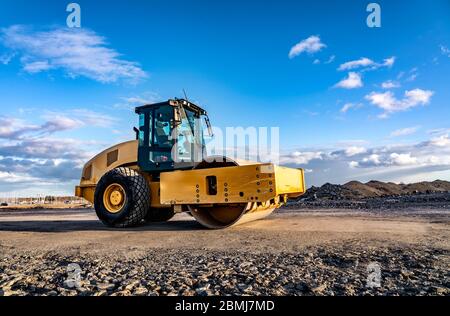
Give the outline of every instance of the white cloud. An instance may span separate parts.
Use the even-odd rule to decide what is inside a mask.
[[[363,86],[363,81],[362,83],[361,75],[355,72],[350,72],[348,75],[348,77],[343,79],[334,86],[337,87],[346,89],[350,89],[359,88]]]
[[[29,62],[24,64],[23,69],[27,72],[33,74],[49,70],[52,68],[48,61],[36,61],[34,62]]]
[[[55,126],[65,126],[69,129],[77,128],[82,126],[101,127],[106,128],[111,126],[118,121],[116,118],[104,113],[96,112],[88,109],[82,108],[77,109],[73,109],[65,111],[61,111],[57,112],[47,111],[42,117]]]
[[[323,61],[323,64],[328,64],[332,63],[335,59],[335,55],[331,55],[327,60]],[[315,59],[313,62],[313,64],[321,64],[321,60],[319,59]]]
[[[10,53],[11,54],[6,54],[0,55],[0,63],[4,65],[8,65],[14,57],[14,54]]]
[[[366,145],[370,143],[366,140],[360,139],[349,139],[347,140],[341,140],[336,143],[337,147],[341,147],[357,146]]]
[[[450,139],[448,134],[446,135],[442,135],[437,137],[430,140],[430,144],[434,146],[441,147],[450,147]]]
[[[129,97],[127,98],[123,98],[124,101],[131,104],[140,104],[144,105],[152,102],[152,100],[150,99],[145,98],[141,97]]]
[[[341,109],[340,111],[343,113],[345,113],[349,110],[354,107],[354,104],[352,103],[346,103]]]
[[[379,117],[386,118],[391,113],[408,110],[409,109],[421,105],[428,105],[434,92],[429,90],[414,89],[405,91],[403,100],[398,100],[391,91],[380,93],[373,92],[364,97],[374,105],[384,110],[384,113]]]
[[[448,57],[450,57],[450,49],[443,45],[440,46],[441,52],[442,54]]]
[[[32,159],[64,159],[73,160],[85,158],[89,158],[85,150],[81,149],[84,146],[88,146],[94,144],[94,143],[82,141],[75,139],[49,137],[46,136],[42,137],[37,137],[33,138],[31,137],[23,138],[11,143],[0,143],[0,156],[5,157],[10,157]]]
[[[416,73],[414,73],[410,75],[406,80],[406,81],[411,82],[415,80],[418,76],[418,74]]]
[[[289,53],[289,58],[293,58],[303,53],[304,52],[311,54],[319,51],[327,46],[323,42],[322,44],[320,37],[315,35],[316,36],[311,36],[306,39],[301,41],[292,47]]]
[[[434,92],[429,90],[415,89],[404,92],[406,98],[405,102],[408,107],[412,107],[417,105],[418,104],[424,105],[429,103],[430,100]]]
[[[366,149],[363,147],[353,146],[345,149],[345,153],[347,157],[351,157],[357,155],[357,154],[361,154],[366,152]]]
[[[75,182],[79,179],[83,163],[108,145],[94,140],[85,140],[70,138],[60,138],[53,136],[58,132],[73,130],[82,126],[90,127],[104,125],[107,121],[98,121],[106,117],[91,111],[79,109],[66,112],[56,113],[48,112],[38,119],[44,119],[43,123],[32,123],[12,117],[0,117],[0,192],[36,192],[50,194],[55,192],[47,191],[46,184],[52,184],[52,189],[71,194]]]
[[[283,163],[293,163],[301,165],[307,164],[311,161],[314,160],[319,160],[323,159],[322,154],[322,152],[318,151],[319,152],[309,151],[296,151],[284,157],[280,157],[280,162]]]
[[[338,68],[339,71],[350,70],[360,68],[365,68],[365,70],[373,70],[377,69],[381,67],[387,67],[389,68],[393,66],[395,62],[396,58],[396,57],[392,56],[394,57],[387,58],[381,63],[377,63],[370,59],[366,57],[361,57],[360,59],[347,62],[341,64]]]
[[[84,126],[95,127],[109,127],[118,121],[116,119],[108,115],[85,109],[76,109],[63,112],[52,112],[48,111],[40,117],[45,121],[39,124],[35,123],[30,123],[23,120],[12,117],[0,116],[0,140],[2,139],[10,141],[25,140],[35,140],[59,132],[76,129]]]
[[[371,154],[370,156],[366,157],[363,158],[362,162],[366,164],[369,163],[375,165],[380,165],[381,163],[380,159],[380,155],[376,154]]]
[[[327,61],[326,60],[325,64],[329,64],[333,62],[334,62],[334,61],[336,57],[335,55],[331,55]]]
[[[47,120],[42,124],[31,124],[18,119],[7,117],[0,117],[0,139],[7,139],[11,140],[24,138],[27,135],[32,135],[35,137],[52,134],[58,132],[77,128],[85,125],[82,121],[76,118],[70,118],[66,116],[58,114],[44,116]]]
[[[417,78],[419,74],[418,71],[418,69],[419,68],[415,67],[413,68],[409,71],[409,75],[408,76],[405,80],[408,82],[412,82],[413,81]]]
[[[446,135],[450,133],[450,128],[439,128],[435,129],[432,129],[427,131],[428,134],[433,135]]]
[[[351,109],[356,109],[361,107],[363,105],[359,103],[345,103],[341,109],[340,112],[345,113],[349,111]]]
[[[410,153],[400,154],[396,153],[392,153],[391,155],[390,153],[390,163],[393,165],[403,166],[408,165],[413,165],[417,164],[417,158],[413,157],[412,157]]]
[[[392,137],[397,137],[410,135],[416,133],[419,128],[421,127],[417,126],[414,126],[416,127],[411,127],[400,129],[398,129],[394,131],[389,135]]]
[[[396,57],[392,56],[394,57],[392,57],[385,59],[384,58],[384,62],[380,65],[382,66],[387,67],[392,67],[394,65],[396,58]]]
[[[24,71],[31,73],[37,73],[54,69],[61,69],[70,77],[83,76],[104,83],[110,83],[122,80],[135,83],[147,77],[147,75],[137,63],[124,60],[118,52],[111,48],[107,47],[106,39],[89,30],[76,28],[56,28],[45,31],[35,31],[27,27],[18,25],[0,29],[0,37],[4,45],[16,53],[21,55],[21,60]]]
[[[385,110],[389,112],[394,111],[396,107],[398,102],[395,98],[392,92],[379,93],[373,92],[368,95],[364,97],[372,103],[372,104]]]
[[[104,113],[101,113],[86,109],[73,109],[75,110],[68,111],[68,115],[72,115],[82,122],[86,125],[90,126],[107,128],[111,126],[118,121],[116,118]]]
[[[381,85],[383,89],[389,89],[396,88],[400,87],[400,83],[396,82],[397,81],[388,80],[384,82]]]
[[[336,183],[344,183],[352,180],[365,181],[375,180],[401,182],[406,178],[421,182],[426,174],[427,179],[435,177],[434,179],[450,180],[450,139],[447,134],[425,141],[409,144],[395,144],[377,147],[364,147],[366,150],[348,150],[348,147],[343,147],[338,143],[333,148],[322,148],[298,150],[299,153],[317,153],[309,156],[321,157],[318,159],[302,159],[299,164],[294,154],[282,155],[280,160],[282,164],[294,167],[299,167],[315,170],[308,175],[308,185],[320,185],[327,182]]]
[[[67,117],[62,115],[57,115],[53,117],[52,117],[43,125],[42,126],[43,131],[46,133],[52,133],[60,131],[75,129],[80,127],[84,125],[84,124],[81,120]]]
[[[19,183],[35,181],[38,180],[34,178],[27,175],[24,175],[11,172],[0,171],[0,182],[3,182],[9,184],[15,183]]]
[[[2,138],[9,139],[13,139],[18,137],[22,134],[27,131],[33,131],[39,128],[39,125],[29,124],[19,119],[9,117],[1,116],[0,119],[0,139]]]
[[[160,95],[154,92],[145,92],[140,95],[137,95],[129,97],[124,97],[120,98],[121,102],[114,104],[113,108],[128,110],[133,110],[138,106],[142,106],[142,105],[155,103],[161,100],[162,98]]]
[[[375,64],[372,60],[365,57],[364,57],[357,60],[350,61],[340,65],[338,69],[339,71],[355,69],[361,67],[365,67],[370,66]]]

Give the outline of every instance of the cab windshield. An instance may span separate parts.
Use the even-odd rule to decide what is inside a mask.
[[[179,123],[177,127],[177,137],[176,148],[177,160],[182,162],[191,161],[200,154],[203,144],[203,135],[201,125],[200,115],[190,110],[180,106],[179,111]]]

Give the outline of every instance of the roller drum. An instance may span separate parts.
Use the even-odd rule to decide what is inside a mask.
[[[224,205],[206,206],[188,206],[189,210],[193,217],[203,226],[212,229],[222,229],[261,219],[267,217],[276,209],[276,205],[265,203],[260,204],[252,203],[242,204],[232,205],[228,204]]]

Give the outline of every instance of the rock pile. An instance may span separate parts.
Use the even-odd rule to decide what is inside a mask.
[[[402,208],[415,206],[426,207],[450,208],[450,182],[437,180],[433,182],[424,182],[412,184],[403,184],[387,183],[376,181],[371,181],[365,184],[357,181],[352,181],[343,185],[336,185],[328,183],[320,187],[312,187],[301,197],[297,201],[289,203],[288,208],[309,208],[313,207],[366,209],[381,208]]]
[[[342,185],[336,185],[327,183],[320,187],[311,187],[302,198],[312,200],[316,199],[329,200],[358,200],[377,197],[396,197],[406,195],[434,194],[437,193],[450,193],[450,182],[438,180],[431,182],[423,182],[411,184],[404,184],[386,183],[378,181],[371,181],[364,184],[357,181],[352,181]]]

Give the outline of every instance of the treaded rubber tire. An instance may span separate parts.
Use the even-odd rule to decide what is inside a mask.
[[[150,206],[150,190],[146,179],[136,171],[129,168],[121,167],[112,170],[103,175],[96,187],[94,199],[94,203],[97,216],[107,227],[123,228],[136,226],[142,223],[146,216]],[[118,213],[110,213],[105,207],[103,201],[104,192],[109,185],[114,183],[118,183],[124,188],[126,197],[124,205]]]
[[[175,213],[173,209],[174,208],[150,208],[148,211],[146,218],[145,217],[146,222],[164,222],[168,221],[172,218],[174,217]]]

